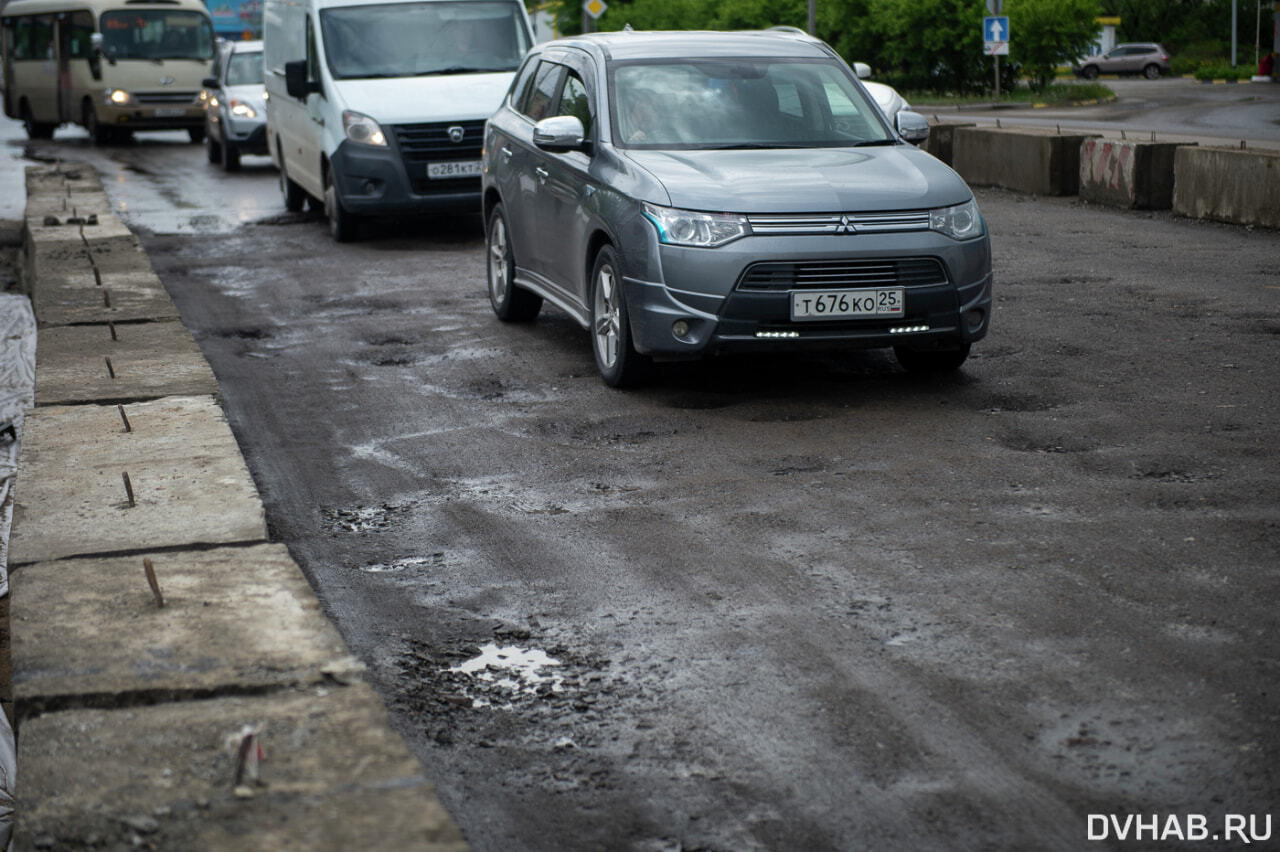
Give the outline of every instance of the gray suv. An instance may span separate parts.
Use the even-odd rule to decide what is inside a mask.
[[[922,139],[929,129],[922,116],[903,110],[892,126],[848,67],[826,44],[802,34],[765,31],[752,33],[630,32],[590,35],[540,44],[527,57],[502,105],[486,124],[483,184],[489,298],[496,315],[505,322],[531,322],[547,300],[590,330],[598,370],[609,385],[623,386],[642,378],[650,361],[690,359],[717,352],[824,346],[891,348],[908,370],[955,370],[989,328],[992,278],[989,237],[971,190],[955,172],[903,138]]]
[[[1162,75],[1171,73],[1170,55],[1161,45],[1154,43],[1131,43],[1117,45],[1106,53],[1081,60],[1075,74],[1086,79],[1096,79],[1100,74],[1141,74],[1149,79],[1156,79]]]

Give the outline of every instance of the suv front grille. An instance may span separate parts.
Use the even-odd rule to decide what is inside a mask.
[[[433,180],[427,177],[427,164],[433,162],[466,161],[480,161],[481,155],[485,120],[478,120],[396,125],[392,126],[413,190],[418,193],[451,192],[472,187],[478,188],[480,179],[476,176]],[[456,143],[451,140],[449,133],[450,127],[462,127],[463,133],[461,141]]]
[[[789,263],[781,262],[765,262],[754,264],[745,271],[737,285],[737,290],[767,292],[789,291],[795,289],[839,289],[896,286],[911,287],[946,284],[948,279],[943,265],[935,258],[872,259]]]

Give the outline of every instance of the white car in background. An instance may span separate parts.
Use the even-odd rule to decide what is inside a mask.
[[[868,64],[861,62],[852,63],[855,74],[874,99],[891,123],[896,126],[895,120],[899,111],[910,108],[909,103],[891,86],[869,80],[871,69]]]

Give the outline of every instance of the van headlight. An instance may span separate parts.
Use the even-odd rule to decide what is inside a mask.
[[[958,240],[965,240],[980,236],[984,231],[984,223],[975,199],[971,199],[966,203],[950,207],[930,210],[930,228]]]
[[[118,106],[129,105],[132,101],[132,96],[128,91],[121,89],[108,89],[105,94],[106,100],[111,104]]]
[[[374,146],[387,146],[386,136],[376,121],[369,117],[360,113],[348,110],[343,112],[342,116],[345,133],[348,139],[356,143]]]
[[[733,214],[710,213],[658,206],[646,203],[643,207],[643,213],[656,227],[660,241],[666,244],[702,247],[716,247],[750,234],[750,227],[745,216]]]

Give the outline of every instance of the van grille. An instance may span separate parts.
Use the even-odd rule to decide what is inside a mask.
[[[740,290],[773,292],[797,289],[829,289],[898,286],[910,287],[943,284],[947,283],[946,271],[936,258],[872,259],[871,260],[821,261],[792,263],[774,262],[757,263],[747,269],[736,286]]]
[[[397,125],[392,126],[411,185],[415,193],[451,192],[472,187],[479,188],[480,178],[475,176],[433,181],[426,176],[426,164],[431,162],[481,160],[485,120],[480,120]],[[449,138],[450,127],[462,127],[463,139],[456,143]]]

